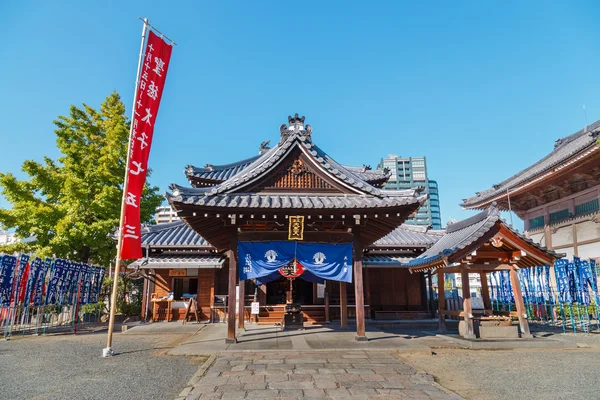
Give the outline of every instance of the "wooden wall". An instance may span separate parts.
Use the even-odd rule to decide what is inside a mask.
[[[375,311],[377,310],[418,311],[427,309],[426,301],[424,300],[425,294],[424,274],[410,274],[407,269],[393,268],[369,268],[369,287],[371,303],[371,310]]]
[[[219,274],[220,271],[215,269],[198,269],[198,296],[197,300],[199,313],[202,320],[206,320],[210,319],[211,306],[212,306],[215,293],[215,284],[224,277],[226,278],[227,274]],[[169,269],[163,270],[156,270],[156,275],[152,275],[154,282],[150,282],[150,297],[154,292],[158,298],[166,296],[171,289],[172,279],[169,275]],[[180,311],[172,310],[172,320],[182,319],[186,309],[181,309]],[[144,290],[142,304],[142,317],[145,318],[146,290]],[[152,314],[153,304],[151,301],[148,307],[149,314]],[[186,276],[193,279],[196,276]],[[149,282],[146,282],[144,286],[146,288]]]

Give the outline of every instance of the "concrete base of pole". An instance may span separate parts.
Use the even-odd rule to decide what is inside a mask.
[[[108,348],[104,348],[102,353],[102,357],[106,358],[114,355],[114,352],[111,347],[106,347]]]

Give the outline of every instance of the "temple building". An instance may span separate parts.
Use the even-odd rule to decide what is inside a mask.
[[[360,167],[349,167],[338,163],[314,143],[312,128],[297,114],[280,127],[280,140],[271,148],[267,141],[262,144],[258,155],[227,165],[187,166],[185,173],[191,187],[173,185],[166,198],[181,220],[147,228],[143,238],[145,257],[129,266],[144,271],[147,278],[144,290],[144,313],[155,319],[182,319],[186,303],[175,303],[196,297],[202,320],[228,321],[228,342],[236,342],[236,322],[240,328],[251,318],[260,323],[280,322],[286,303],[300,303],[304,320],[316,322],[339,320],[342,327],[347,326],[349,317],[355,319],[357,340],[365,340],[365,319],[423,318],[431,315],[431,274],[410,274],[407,263],[434,245],[445,233],[423,227],[402,225],[428,200],[418,189],[382,190],[390,172]],[[260,313],[251,314],[251,302],[260,303]],[[169,301],[168,306],[158,304],[160,300]]]
[[[513,210],[524,222],[526,236],[535,242],[564,254],[569,258],[576,257],[600,260],[600,217],[599,213],[600,185],[600,153],[597,142],[600,131],[600,120],[571,135],[557,140],[552,151],[539,161],[489,189],[476,193],[476,196],[463,200],[462,207],[469,209],[487,209],[494,201],[502,211]]]

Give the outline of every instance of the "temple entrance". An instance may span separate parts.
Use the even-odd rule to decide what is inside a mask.
[[[286,304],[286,292],[289,291],[290,284],[288,279],[281,277],[280,279],[267,283],[267,304],[275,305],[280,304]],[[293,302],[303,305],[313,305],[313,283],[304,280],[300,278],[295,278],[292,283],[292,294]]]

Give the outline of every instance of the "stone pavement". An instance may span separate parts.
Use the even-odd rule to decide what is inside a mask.
[[[232,344],[224,343],[227,336],[227,324],[208,324],[168,354],[193,356],[200,355],[209,355],[217,352],[264,351],[279,351],[288,350],[292,351],[315,350],[381,350],[386,349],[400,351],[421,351],[430,353],[431,349],[419,340],[414,340],[410,333],[396,329],[384,329],[372,326],[367,326],[367,335],[369,341],[360,342],[355,340],[356,334],[353,327],[343,330],[333,324],[320,326],[316,325],[309,325],[303,330],[283,331],[280,327],[255,325],[247,324],[245,330],[237,330],[238,343]],[[439,339],[444,343],[444,339]]]
[[[432,376],[418,372],[395,357],[392,351],[291,351],[285,352],[252,353],[248,352],[218,354],[213,364],[202,377],[197,380],[193,387],[186,388],[180,395],[179,400],[216,399],[316,398],[389,399],[405,398],[418,399],[461,399],[461,397],[446,391],[433,381]]]

